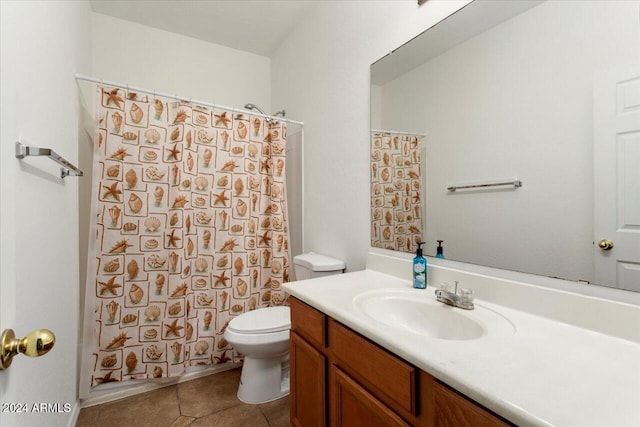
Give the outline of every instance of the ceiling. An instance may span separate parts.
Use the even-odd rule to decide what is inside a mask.
[[[264,56],[270,57],[284,40],[286,36],[319,1],[295,0],[211,0],[207,1],[179,0],[91,0],[92,10],[99,13],[214,43]]]

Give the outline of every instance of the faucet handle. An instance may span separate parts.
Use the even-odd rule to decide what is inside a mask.
[[[460,292],[461,302],[464,304],[469,305],[473,304],[474,297],[473,296],[473,292],[471,289],[467,288],[462,288]]]
[[[454,286],[455,286],[454,290],[454,294],[457,295],[458,293],[457,288],[458,290],[458,283],[459,283],[458,281],[454,281]]]

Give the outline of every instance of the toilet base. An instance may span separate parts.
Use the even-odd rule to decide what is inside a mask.
[[[289,379],[289,352],[279,356],[266,358],[256,358],[245,356],[244,363],[241,374],[240,383],[237,395],[238,399],[245,403],[252,404],[264,403],[275,400],[288,395],[290,390]]]

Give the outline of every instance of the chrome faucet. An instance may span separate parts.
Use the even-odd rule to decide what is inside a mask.
[[[470,310],[474,309],[473,298],[471,289],[462,288],[459,295],[457,288],[458,288],[458,281],[455,281],[455,287],[454,292],[449,292],[446,288],[436,289],[435,292],[438,301],[451,306],[460,308]]]

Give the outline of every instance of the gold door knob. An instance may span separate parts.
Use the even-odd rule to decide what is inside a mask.
[[[11,364],[13,357],[20,353],[30,357],[38,357],[47,353],[55,345],[55,335],[50,330],[44,329],[34,330],[21,339],[16,339],[13,329],[7,329],[2,332],[0,339],[0,370],[7,369]]]
[[[605,239],[601,239],[603,240],[599,241],[598,246],[603,250],[609,250],[613,248],[614,247],[614,243],[612,241]]]

